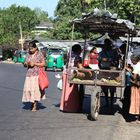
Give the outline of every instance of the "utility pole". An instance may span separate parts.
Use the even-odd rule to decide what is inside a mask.
[[[84,5],[83,0],[80,0],[81,4],[81,13],[84,13]]]
[[[22,32],[21,21],[19,24],[20,32],[20,36],[21,46],[21,50],[23,50],[23,39]]]
[[[107,10],[106,1],[107,0],[104,0],[104,10],[106,11]]]

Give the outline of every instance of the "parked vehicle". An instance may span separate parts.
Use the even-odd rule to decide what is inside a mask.
[[[28,51],[24,51],[18,50],[16,51],[15,52],[13,57],[13,61],[16,63],[24,63],[27,52]]]
[[[45,58],[46,56],[46,55],[48,48],[47,47],[43,47],[39,49],[40,53],[41,51]]]
[[[63,70],[64,62],[64,51],[62,49],[58,48],[48,48],[46,55],[46,69],[51,69],[55,71],[56,70]]]

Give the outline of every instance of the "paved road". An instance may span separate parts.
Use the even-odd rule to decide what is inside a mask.
[[[118,99],[115,105],[115,110],[110,110],[102,109],[98,121],[92,121],[88,120],[86,114],[89,110],[90,103],[89,102],[90,100],[89,95],[91,91],[89,86],[86,90],[88,95],[85,96],[84,103],[84,113],[64,113],[60,112],[58,107],[54,106],[59,102],[60,94],[56,87],[57,81],[55,78],[55,72],[47,72],[50,81],[50,85],[46,92],[47,99],[41,102],[40,105],[41,109],[37,112],[31,112],[28,107],[21,103],[22,91],[26,71],[21,65],[11,64],[6,64],[0,63],[0,140],[125,140],[138,140],[140,136],[140,125],[131,124],[126,122],[120,112],[121,104]]]

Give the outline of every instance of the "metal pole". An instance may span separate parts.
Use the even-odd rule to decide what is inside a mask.
[[[104,0],[104,6],[105,12],[107,8],[106,7],[106,0]]]
[[[129,48],[130,35],[130,31],[128,30],[127,38],[126,49],[125,56],[125,60],[124,67],[128,66],[127,65],[128,56]],[[122,99],[123,97],[124,91],[124,87],[121,88],[120,98]],[[124,71],[124,76],[125,74],[125,69]]]
[[[128,31],[127,40],[126,48],[125,57],[125,68],[127,64],[128,54],[130,41],[130,31]]]
[[[73,43],[72,45],[74,38],[74,29],[75,27],[73,22],[72,28],[72,32],[71,41],[71,45],[69,51],[69,59],[68,66],[72,67],[71,66],[71,62],[72,60],[71,55],[72,47]]]
[[[21,23],[19,23],[20,33],[21,46],[21,50],[23,50],[23,41],[22,30]]]
[[[73,22],[72,28],[72,32],[71,41],[75,40],[74,39],[74,24]]]

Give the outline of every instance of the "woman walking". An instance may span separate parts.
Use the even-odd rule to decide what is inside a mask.
[[[45,66],[45,62],[43,54],[40,52],[39,51],[36,45],[36,43],[37,42],[33,41],[29,43],[29,52],[25,60],[24,65],[27,69],[27,70],[24,86],[23,93],[22,102],[31,102],[32,104],[31,111],[37,111],[37,105],[38,101],[42,100],[40,99],[45,99],[45,91],[40,90],[38,80],[38,72],[40,67],[44,67]]]

